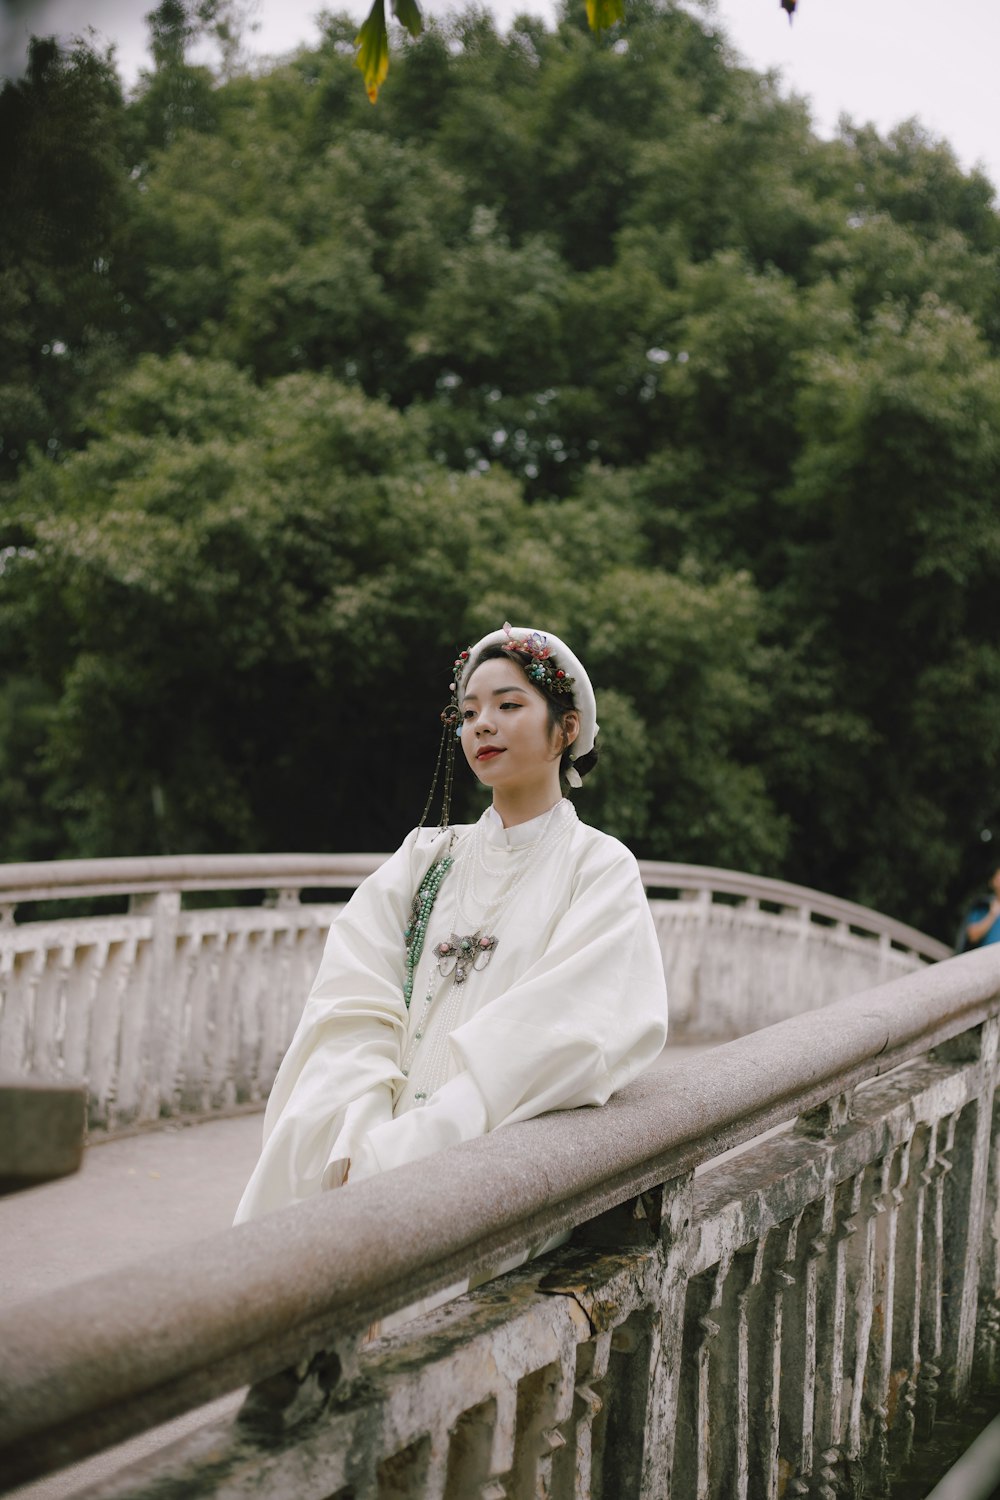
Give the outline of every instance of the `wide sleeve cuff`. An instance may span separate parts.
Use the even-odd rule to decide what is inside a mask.
[[[388,1082],[370,1089],[349,1104],[345,1110],[343,1123],[331,1148],[330,1157],[322,1175],[322,1186],[324,1190],[343,1186],[352,1162],[357,1155],[369,1133],[384,1124],[392,1122],[392,1088]]]
[[[456,1076],[434,1093],[424,1106],[407,1112],[372,1129],[352,1161],[350,1180],[355,1181],[422,1158],[449,1147],[485,1134],[488,1128],[488,1114],[485,1100],[470,1072],[465,1071]]]

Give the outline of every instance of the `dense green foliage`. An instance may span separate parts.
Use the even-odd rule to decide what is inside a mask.
[[[803,106],[736,62],[712,27],[668,0],[634,0],[626,32],[598,41],[572,7],[554,31],[522,18],[504,38],[474,10],[395,48],[391,79],[372,110],[358,86],[349,19],[327,18],[322,46],[260,76],[218,79],[188,63],[176,32],[159,38],[155,69],[125,102],[110,59],[36,45],[29,74],[0,93],[0,127],[16,148],[3,165],[0,270],[9,312],[0,349],[4,482],[0,528],[0,858],[232,849],[390,847],[420,812],[453,650],[503,619],[546,623],[578,644],[600,690],[605,761],[577,799],[582,812],[651,856],[754,869],[850,896],[948,936],[982,860],[981,830],[1000,832],[1000,508],[1000,226],[989,183],[911,123],[887,138],[847,126],[833,143],[816,139]],[[65,182],[42,168],[65,147]]]

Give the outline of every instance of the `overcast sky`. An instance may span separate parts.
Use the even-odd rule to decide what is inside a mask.
[[[1000,53],[1000,0],[840,0],[801,0],[791,26],[776,0],[717,0],[715,8],[724,28],[745,59],[758,69],[780,68],[786,88],[810,98],[816,127],[823,134],[832,133],[841,112],[860,122],[873,121],[883,133],[902,120],[916,115],[935,134],[948,139],[964,166],[983,165],[996,186],[1000,183],[1000,89],[996,80]],[[92,25],[102,37],[115,42],[123,74],[130,83],[146,62],[144,14],[155,0],[0,0],[0,69],[9,75],[20,71],[29,33],[70,35]],[[319,0],[257,0],[258,31],[253,46],[262,53],[280,53],[317,39],[314,16],[321,7]],[[495,0],[489,7],[503,25],[516,13],[527,10],[552,20],[554,0]],[[368,6],[364,0],[328,0],[328,9],[355,12],[360,20]],[[425,0],[426,14],[444,13],[448,0]]]

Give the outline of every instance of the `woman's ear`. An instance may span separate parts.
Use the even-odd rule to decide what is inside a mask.
[[[580,719],[577,710],[569,710],[562,720],[563,740],[563,750],[568,749],[578,736],[580,731]]]

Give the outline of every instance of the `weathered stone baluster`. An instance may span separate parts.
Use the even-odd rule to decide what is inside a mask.
[[[819,1211],[820,1226],[810,1245],[816,1262],[825,1251],[826,1261],[817,1289],[816,1345],[823,1355],[817,1359],[814,1422],[814,1464],[809,1490],[816,1500],[833,1500],[845,1491],[846,1404],[850,1399],[851,1385],[848,1376],[846,1358],[850,1322],[853,1312],[848,1303],[848,1264],[851,1237],[856,1233],[864,1178],[859,1173],[840,1185],[828,1187]]]
[[[64,992],[58,959],[58,949],[42,945],[36,950],[35,959],[37,976],[34,1006],[35,1032],[31,1061],[31,1071],[42,1079],[58,1079],[63,1073],[61,1030],[65,1020],[63,1010]]]
[[[186,1044],[188,1059],[186,1082],[182,1103],[184,1109],[202,1113],[210,1108],[213,1042],[212,998],[216,990],[219,956],[223,938],[216,932],[208,932],[200,925],[190,930],[185,946],[185,958],[191,969],[186,992]]]
[[[261,1010],[270,991],[271,956],[274,936],[272,928],[248,933],[246,960],[242,967],[241,978],[237,991],[232,997],[236,1033],[233,1044],[234,1068],[234,1085],[237,1099],[244,1102],[254,1098],[261,1051],[262,1023]]]
[[[875,1161],[861,1175],[861,1191],[856,1234],[848,1243],[847,1266],[848,1302],[847,1336],[845,1340],[845,1364],[850,1391],[844,1447],[845,1472],[860,1479],[874,1420],[878,1420],[879,1397],[877,1383],[874,1395],[869,1393],[868,1386],[872,1370],[871,1349],[876,1318],[876,1299],[879,1294],[877,1262],[878,1222],[885,1209],[886,1161]],[[877,1344],[878,1332],[876,1327],[874,1336]]]
[[[815,1452],[814,1434],[817,1368],[817,1328],[819,1265],[827,1247],[823,1231],[823,1204],[811,1203],[791,1221],[788,1229],[787,1288],[783,1304],[780,1369],[779,1452],[778,1459],[779,1493],[791,1496],[808,1496],[811,1492]]]
[[[16,954],[12,951],[4,955],[4,969],[2,975],[2,995],[3,1003],[0,1007],[0,1070],[12,1076],[21,1076],[25,1071],[30,1052],[33,1027],[33,1004],[39,971],[38,954]]]
[[[161,891],[153,894],[133,896],[130,901],[130,913],[147,917],[151,924],[148,952],[144,956],[143,972],[143,996],[146,1021],[143,1050],[145,1076],[140,1103],[140,1113],[143,1118],[154,1119],[160,1115],[162,1101],[171,1097],[177,1071],[180,1029],[174,990],[176,947],[181,898],[178,891]]]
[[[594,1493],[595,1455],[599,1459],[602,1446],[599,1439],[595,1442],[595,1427],[605,1410],[605,1393],[604,1384],[610,1357],[612,1334],[608,1331],[580,1345],[577,1352],[575,1393],[571,1428],[572,1442],[554,1455],[553,1474],[553,1500],[589,1500]]]
[[[616,1416],[609,1434],[608,1403],[599,1415],[593,1433],[593,1472],[604,1476],[604,1486],[593,1490],[607,1500],[638,1494],[644,1500],[658,1500],[671,1493],[676,1473],[678,1485],[689,1483],[691,1468],[676,1450],[683,1372],[682,1366],[693,1206],[693,1173],[688,1172],[640,1195],[633,1208],[658,1250],[649,1267],[649,1311],[616,1331],[612,1343],[614,1368],[609,1368],[607,1381]],[[628,1488],[615,1488],[621,1478]]]
[[[746,1331],[747,1388],[748,1392],[747,1495],[753,1500],[775,1500],[779,1492],[779,1429],[781,1404],[782,1345],[785,1297],[795,1280],[790,1268],[794,1261],[798,1230],[797,1218],[771,1232],[758,1246],[752,1283],[757,1292],[750,1305]]]
[[[976,1078],[975,1098],[960,1112],[956,1129],[953,1168],[945,1189],[945,1228],[948,1250],[943,1265],[942,1292],[942,1359],[949,1396],[957,1403],[965,1395],[971,1379],[984,1226],[987,1182],[1000,1023],[996,1016],[935,1051],[935,1058],[972,1064]]]
[[[931,1436],[936,1415],[942,1359],[942,1289],[944,1248],[944,1179],[952,1169],[951,1154],[954,1145],[957,1116],[952,1114],[934,1122],[931,1127],[927,1161],[921,1178],[924,1191],[924,1211],[922,1236],[923,1258],[920,1313],[920,1363],[915,1410],[915,1439],[926,1442]]]
[[[113,1123],[112,1107],[115,1084],[119,995],[114,981],[115,951],[105,936],[94,943],[93,996],[90,1008],[90,1030],[87,1052],[87,1073],[91,1121],[109,1125]]]
[[[670,1493],[677,1463],[675,1450],[681,1383],[681,1364],[688,1285],[694,1173],[688,1172],[643,1194],[639,1202],[659,1252],[652,1263],[649,1301],[652,1305],[646,1324],[645,1370],[635,1372],[631,1402],[637,1414],[634,1467],[637,1473],[636,1493],[645,1500],[657,1500]],[[603,1465],[606,1414],[602,1412],[595,1442]],[[615,1500],[612,1470],[607,1470],[608,1483],[594,1493]]]
[[[512,1497],[544,1497],[552,1494],[552,1470],[554,1454],[567,1444],[560,1425],[571,1421],[575,1384],[575,1368],[569,1369],[560,1361],[529,1373],[518,1382],[514,1462],[509,1474],[502,1477],[506,1490]]]
[[[201,1109],[199,1085],[201,1076],[199,1043],[195,1040],[195,1015],[194,992],[197,981],[201,946],[201,933],[190,926],[188,913],[182,915],[176,939],[173,980],[178,1018],[179,1046],[178,1070],[173,1083],[170,1107],[180,1112],[191,1110],[197,1112]]]
[[[12,946],[5,946],[0,951],[0,1071],[10,1074],[19,1072],[23,1065],[14,1008],[16,954]]]
[[[710,1348],[709,1393],[708,1493],[715,1500],[747,1500],[750,1482],[750,1421],[760,1393],[755,1380],[751,1405],[751,1310],[764,1273],[766,1236],[734,1255],[725,1279],[717,1317],[712,1314],[720,1329]],[[754,1351],[757,1355],[761,1341],[768,1343],[768,1330],[754,1326]]]
[[[689,1282],[685,1317],[676,1438],[675,1480],[684,1495],[709,1500],[713,1461],[718,1459],[712,1431],[712,1346],[722,1327],[723,1303],[732,1256],[726,1254],[715,1267]]]
[[[398,1494],[418,1497],[442,1496],[444,1500],[506,1500],[511,1492],[501,1476],[507,1474],[515,1461],[516,1403],[513,1392],[507,1392],[500,1398],[494,1397],[463,1413],[445,1439],[432,1443],[430,1464],[423,1482],[414,1484]],[[438,1477],[435,1455],[447,1452],[446,1469],[442,1480]],[[534,1495],[532,1489],[525,1494]]]
[[[287,1044],[286,1014],[291,986],[291,977],[297,967],[294,961],[295,946],[298,935],[292,928],[286,928],[276,933],[268,954],[269,962],[268,973],[262,991],[260,1007],[260,1041],[251,1087],[251,1098],[256,1099],[266,1097],[276,1070]],[[308,990],[305,984],[298,998],[300,1009]]]
[[[897,1191],[900,1195],[896,1234],[896,1281],[893,1323],[893,1348],[890,1402],[889,1462],[891,1471],[899,1472],[909,1460],[913,1447],[918,1376],[920,1365],[920,1309],[922,1297],[923,1258],[923,1234],[930,1139],[928,1127],[920,1126],[906,1146],[905,1178],[901,1175]]]
[[[992,1135],[984,1214],[983,1250],[980,1270],[979,1309],[974,1365],[977,1382],[987,1385],[996,1385],[1000,1380],[1000,1096],[995,1096]]]
[[[848,1258],[850,1237],[856,1233],[863,1177],[859,1174],[838,1185],[829,1180],[822,1197],[804,1209],[798,1233],[800,1291],[787,1298],[790,1310],[797,1309],[803,1347],[802,1364],[811,1377],[802,1383],[802,1434],[798,1463],[792,1465],[791,1493],[807,1494],[819,1500],[832,1500],[842,1491],[844,1474],[844,1410],[846,1379],[845,1353],[848,1319]],[[796,1134],[824,1143],[831,1151],[837,1138],[851,1126],[854,1092],[848,1089],[802,1115],[796,1123]],[[791,1416],[782,1409],[783,1432],[792,1433]],[[796,1450],[793,1443],[783,1444],[786,1465]],[[794,1392],[788,1391],[788,1404],[792,1406]],[[795,1255],[795,1244],[790,1244],[790,1259]]]
[[[235,1020],[239,987],[247,971],[247,931],[241,929],[224,937],[218,969],[216,991],[212,998],[213,1037],[210,1086],[212,1107],[228,1107],[235,1103],[234,1071],[235,1067],[236,1031]]]
[[[127,990],[134,964],[136,944],[134,937],[123,942],[98,945],[103,957],[97,982],[94,1006],[88,1078],[92,1114],[97,1113],[110,1125],[114,1123],[119,1086],[121,1050],[121,1025]]]
[[[156,1030],[161,1050],[156,1069],[157,1107],[160,1114],[174,1113],[183,1084],[183,1066],[186,1000],[188,980],[186,953],[180,940],[181,896],[179,892],[163,892],[154,913],[154,932],[152,953]]]
[[[148,1093],[147,1075],[149,1039],[147,1033],[147,1019],[152,969],[152,945],[149,935],[149,926],[130,922],[133,950],[129,984],[120,1019],[118,1076],[116,1095],[116,1124],[128,1121],[139,1115]]]
[[[878,1493],[886,1487],[888,1468],[889,1401],[892,1383],[892,1358],[894,1327],[897,1217],[902,1195],[900,1184],[906,1180],[908,1160],[908,1143],[888,1153],[872,1170],[879,1187],[872,1200],[873,1212],[868,1226],[872,1239],[872,1325],[870,1331],[863,1397],[863,1459],[867,1483]]]
[[[68,941],[60,956],[60,965],[64,966],[67,1008],[64,1049],[66,1072],[69,1077],[86,1079],[93,1000],[98,974],[98,952],[92,943],[70,946]]]
[[[649,1253],[636,1259],[626,1277],[639,1276],[644,1306],[612,1329],[606,1373],[594,1393],[603,1406],[594,1412],[591,1433],[592,1494],[600,1500],[660,1500],[671,1493],[675,1472],[687,1483],[692,1467],[675,1450],[682,1374],[693,1208],[693,1173],[687,1172],[639,1195],[578,1229],[573,1239],[577,1246],[645,1247]],[[589,1298],[583,1300],[594,1328],[607,1327],[608,1310],[602,1299],[592,1308]],[[545,1291],[571,1291],[580,1299],[576,1283],[567,1284],[558,1271],[544,1278]],[[557,1469],[570,1460],[558,1458]]]

